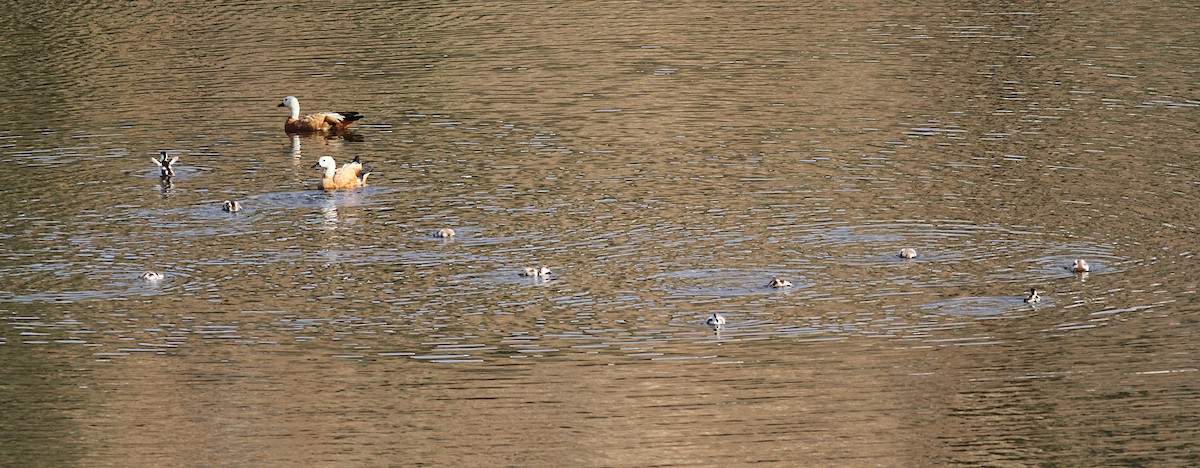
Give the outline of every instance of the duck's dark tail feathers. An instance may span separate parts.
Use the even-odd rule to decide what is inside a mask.
[[[358,112],[349,111],[336,112],[344,118],[342,122],[344,125],[348,125],[353,122],[357,121],[365,117]]]

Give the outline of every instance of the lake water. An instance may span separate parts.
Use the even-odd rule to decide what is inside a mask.
[[[0,465],[244,466],[515,465],[554,466],[732,465],[759,462],[796,466],[1065,465],[1183,466],[1200,464],[1200,272],[1199,34],[1200,8],[1189,2],[576,2],[287,4],[272,2],[22,2],[0,11],[8,85],[0,90],[0,177],[5,213],[0,252]],[[305,112],[352,110],[365,114],[352,140],[286,135],[279,101],[297,95]],[[368,188],[319,192],[313,162],[325,154],[345,162],[358,155],[375,169]],[[163,182],[150,159],[162,150],[179,157],[177,177]],[[521,277],[523,266],[551,267],[549,279]],[[729,322],[716,333],[703,323],[714,312]],[[1077,257],[1093,266],[1086,276],[1068,271]],[[1032,307],[1021,300],[1031,287],[1044,298]],[[138,279],[147,269],[166,274],[160,283]],[[222,212],[222,200],[239,200],[243,212]],[[792,288],[766,288],[773,277],[789,278]],[[896,256],[906,246],[921,252],[911,261]],[[441,227],[458,231],[450,240],[432,236]]]

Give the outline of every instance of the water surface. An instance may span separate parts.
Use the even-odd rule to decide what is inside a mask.
[[[765,462],[793,465],[1194,465],[1197,449],[1196,253],[1198,201],[1195,7],[1181,3],[949,4],[848,4],[568,2],[479,5],[368,2],[292,10],[281,4],[160,4],[23,2],[0,14],[11,85],[1,92],[0,160],[7,217],[0,235],[1,462],[5,464],[272,465],[720,465]],[[284,135],[279,100],[299,96],[303,111],[356,110],[366,115],[352,140]],[[345,162],[357,155],[376,169],[368,188],[334,193],[318,192],[312,163],[325,154]],[[161,150],[180,157],[178,176],[163,182],[149,159]],[[518,276],[522,266],[551,266],[548,280]],[[712,312],[730,321],[718,334],[703,324]],[[1067,269],[1077,257],[1094,266],[1085,276]],[[1036,307],[1020,301],[1031,287],[1044,292]],[[146,269],[165,273],[161,283],[138,280]],[[227,198],[246,206],[235,215],[220,210]],[[765,287],[777,275],[795,283],[781,290]],[[895,255],[906,246],[921,253],[908,261]],[[459,234],[448,240],[431,235],[448,226]]]

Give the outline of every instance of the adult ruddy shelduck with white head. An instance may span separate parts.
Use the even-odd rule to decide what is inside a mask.
[[[327,133],[340,134],[348,132],[348,127],[358,120],[364,118],[360,113],[348,111],[342,112],[326,112],[307,115],[301,117],[298,99],[293,96],[288,96],[276,107],[286,107],[290,112],[290,116],[285,123],[284,130],[288,133]]]
[[[352,189],[365,186],[367,177],[370,173],[370,167],[363,166],[357,155],[352,162],[344,164],[341,168],[337,168],[335,160],[329,156],[322,156],[312,168],[322,168],[324,172],[318,188],[326,190]]]

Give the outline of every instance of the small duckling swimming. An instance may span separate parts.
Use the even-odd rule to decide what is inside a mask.
[[[449,238],[455,236],[456,234],[454,230],[449,228],[444,228],[435,232],[434,236],[441,238]]]
[[[786,279],[779,277],[775,277],[768,285],[768,287],[775,288],[785,288],[792,287],[793,283]]]
[[[546,277],[551,274],[551,270],[546,266],[542,266],[540,267],[525,267],[520,274],[522,276],[532,277],[536,278],[541,277]]]
[[[705,323],[711,327],[716,328],[721,328],[726,324],[726,320],[723,316],[718,313],[714,313],[707,318]]]
[[[166,277],[161,273],[153,271],[147,271],[139,276],[139,279],[150,282],[157,282],[162,280]]]
[[[224,211],[232,213],[240,211],[242,207],[240,203],[236,201],[227,200],[223,202],[223,209]]]
[[[1031,288],[1028,296],[1024,300],[1025,303],[1031,303],[1029,304],[1040,302],[1041,298],[1036,289]]]
[[[917,250],[910,248],[902,248],[899,253],[898,256],[902,258],[907,259],[915,258],[917,255]]]
[[[169,178],[175,175],[173,164],[177,162],[178,157],[168,158],[166,151],[160,151],[160,159],[151,158],[150,160],[156,164],[160,169],[161,173],[160,178]]]
[[[1080,259],[1076,259],[1073,263],[1071,267],[1071,271],[1077,273],[1085,273],[1090,271],[1090,268],[1086,260]]]

